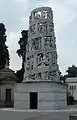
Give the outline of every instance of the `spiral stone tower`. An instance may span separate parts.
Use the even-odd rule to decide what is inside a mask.
[[[26,57],[25,72],[26,70],[24,77],[25,80],[32,81],[32,80],[35,81],[39,80],[44,81],[48,80],[49,82],[49,80],[54,81],[59,81],[59,72],[57,62],[57,56],[55,40],[54,25],[53,20],[53,16],[52,9],[48,7],[41,7],[43,8],[39,8],[32,11],[30,16],[29,19],[29,28],[28,41],[27,46]]]
[[[66,90],[65,85],[64,85],[60,82],[59,73],[59,69],[57,63],[57,56],[56,45],[55,40],[56,40],[54,31],[53,14],[52,9],[49,7],[43,7],[35,9],[31,12],[31,14],[29,18],[29,23],[28,38],[26,50],[26,55],[25,68],[24,79],[22,84],[17,84],[16,87],[15,92],[14,107],[20,109],[32,109],[47,110],[64,108],[66,105]]]

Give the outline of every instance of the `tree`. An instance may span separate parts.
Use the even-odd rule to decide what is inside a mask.
[[[7,48],[8,48],[5,43],[7,41],[6,36],[7,38],[5,31],[6,33],[6,29],[4,24],[2,23],[0,23],[0,70],[4,68],[7,60],[8,62],[8,66],[9,64],[9,53]]]
[[[61,74],[63,73],[59,72],[60,77],[60,81],[65,84],[66,76],[67,75],[63,75]]]
[[[74,65],[71,66],[73,67],[68,67],[67,71],[66,69],[67,75],[67,77],[76,77],[77,75],[77,67]]]
[[[23,72],[22,68],[15,73],[15,74],[18,79],[17,83],[21,83],[23,79]]]
[[[20,83],[23,79],[24,70],[25,68],[24,67],[25,57],[26,51],[26,47],[28,36],[28,30],[25,30],[21,31],[21,33],[22,37],[19,39],[18,44],[20,45],[20,49],[17,50],[17,52],[18,56],[22,58],[22,68],[16,72],[16,76],[20,79]]]

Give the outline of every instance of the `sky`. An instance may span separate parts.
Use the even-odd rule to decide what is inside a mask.
[[[56,41],[58,56],[58,62],[60,70],[64,75],[66,70],[69,66],[72,66],[72,64],[77,65],[77,53],[76,55],[77,47],[77,0],[0,0],[0,22],[4,23],[7,30],[6,35],[7,33],[7,43],[6,43],[8,46],[10,57],[10,68],[16,71],[17,69],[18,71],[21,67],[21,60],[16,53],[17,49],[19,48],[18,41],[21,36],[21,30],[25,29],[26,30],[27,30],[29,25],[28,20],[31,11],[36,8],[39,7],[47,6],[52,8],[53,12],[54,20],[55,27],[54,25],[55,31]]]

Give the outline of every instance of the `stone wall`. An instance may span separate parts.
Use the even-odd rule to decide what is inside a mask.
[[[30,109],[30,92],[37,92],[38,94],[38,109],[41,110],[47,110],[60,109],[66,107],[67,103],[66,102],[66,93],[65,86],[64,86],[59,83],[51,83],[49,80],[49,83],[45,82],[38,82],[38,80],[35,84],[34,82],[32,83],[16,84],[16,86],[14,96],[14,108],[21,109]]]

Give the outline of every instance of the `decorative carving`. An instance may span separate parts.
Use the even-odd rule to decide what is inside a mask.
[[[36,74],[37,73],[29,75],[26,79],[33,80],[37,79],[35,80],[42,79],[42,73],[38,73]]]
[[[45,18],[43,19],[51,18],[51,14],[52,16],[51,12],[52,14],[51,10],[41,10],[37,12],[34,12],[34,18],[36,19]]]
[[[53,17],[52,12],[53,11],[49,10],[47,12],[47,18],[50,18]],[[54,18],[52,18],[52,19],[53,19]]]
[[[45,11],[42,11],[42,17],[46,19],[47,19],[47,11],[43,10]]]
[[[33,25],[29,28],[30,32],[30,33],[35,34],[35,24]]]
[[[37,59],[37,64],[39,67],[42,63],[43,57],[43,53],[39,53],[41,54],[38,54]]]
[[[32,13],[31,16],[29,18],[29,24],[31,24],[32,18]]]
[[[41,73],[37,73],[36,78],[37,79],[42,79],[42,73],[40,72]]]
[[[50,32],[54,31],[54,27],[53,23],[49,23],[49,30]]]
[[[49,37],[45,37],[44,40],[45,44],[44,42],[44,47],[50,47],[50,41]]]
[[[37,59],[37,65],[39,66],[43,64],[46,66],[50,65],[49,64],[50,59],[49,56],[49,52],[45,53],[42,53],[38,54]]]
[[[28,70],[32,70],[34,65],[34,56],[33,55],[28,57],[27,56],[26,66],[27,71]]]
[[[49,74],[47,70],[45,73],[45,79],[48,80],[49,76]]]
[[[56,76],[56,70],[55,70],[52,72],[53,76]]]
[[[45,74],[45,79],[47,80],[51,80],[52,78],[52,72],[46,71]]]
[[[50,70],[49,75],[48,79],[50,80],[53,80],[52,72]]]
[[[26,69],[29,70],[30,70],[30,62],[26,62]]]
[[[55,76],[56,78],[57,73],[56,75],[56,70],[52,71],[48,71],[41,73],[42,72],[32,74],[27,77],[26,79],[35,80],[43,79],[44,80],[53,80],[54,78]]]
[[[57,63],[57,52],[54,51],[52,57],[52,65],[56,65]]]
[[[54,78],[55,76],[56,78],[56,71],[48,71],[44,72],[44,74],[45,78],[43,79],[49,80],[53,80]]]
[[[31,80],[31,75],[28,76],[29,80]]]
[[[26,51],[29,52],[29,41],[26,46]]]
[[[32,80],[35,80],[35,74],[32,74],[31,77]]]
[[[41,11],[36,12],[34,13],[34,17],[35,19],[39,19],[41,16]]]
[[[58,70],[57,65],[57,55],[56,51],[55,36],[54,31],[53,16],[52,11],[51,9],[46,7],[46,8],[44,7],[42,8],[40,8],[32,11],[29,20],[30,25],[29,26],[29,30],[27,46],[26,50],[27,50],[26,56],[29,56],[26,59],[26,69],[27,73],[26,74],[27,78],[25,79],[34,80],[54,80],[56,76],[56,79],[58,75],[57,74]],[[44,45],[44,49],[43,49],[42,45]],[[56,70],[53,70],[53,66],[54,68]],[[40,70],[41,68],[42,72]],[[28,72],[28,76],[27,74]],[[41,48],[42,47],[42,50]],[[32,56],[33,55],[35,56]]]
[[[52,37],[44,37],[44,47],[47,48],[48,46],[48,48],[53,46],[54,42]]]
[[[38,24],[38,31],[41,32],[47,32],[47,22],[42,22],[44,23],[41,22],[39,23]]]
[[[50,61],[49,56],[49,52],[45,53],[44,52],[43,62],[45,66],[48,66],[49,64],[49,59]]]
[[[31,50],[37,50],[41,49],[41,38],[40,37],[38,38],[32,39],[31,44]]]

